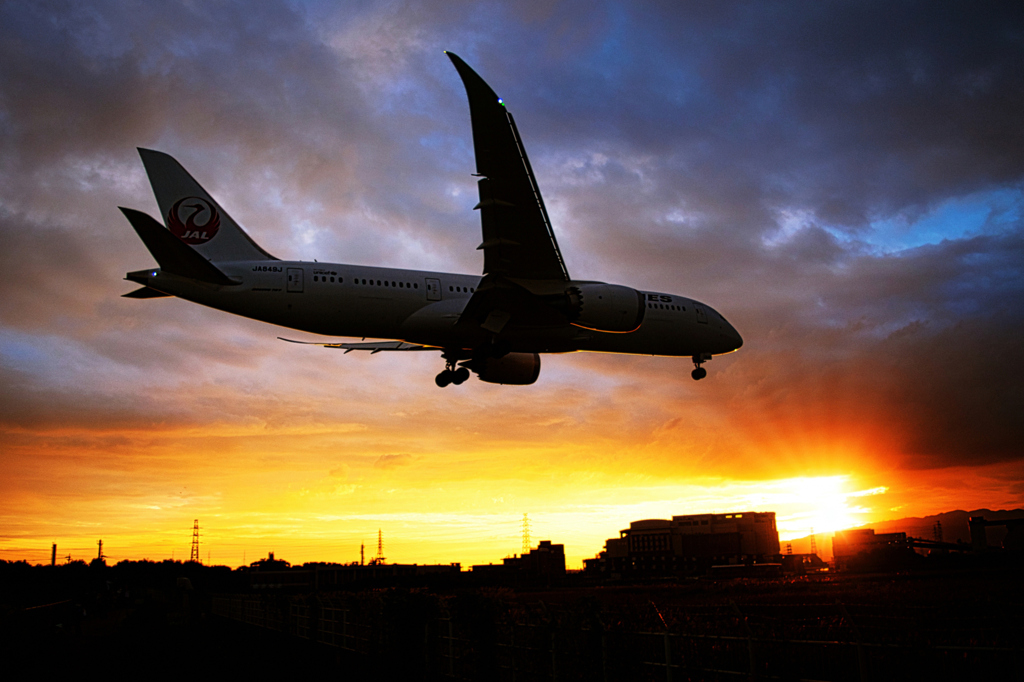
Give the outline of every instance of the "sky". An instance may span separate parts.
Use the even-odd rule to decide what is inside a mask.
[[[55,541],[60,556],[90,559],[101,538],[108,560],[188,558],[194,518],[200,520],[202,560],[237,566],[274,553],[292,564],[375,556],[380,529],[388,562],[486,564],[521,551],[524,513],[532,539],[565,544],[568,567],[577,568],[633,520],[694,513],[775,510],[782,541],[873,522],[960,509],[1024,507],[1024,306],[1024,9],[1011,3],[829,2],[162,2],[0,2],[0,559],[46,562]],[[687,359],[584,354],[546,356],[536,385],[504,387],[476,381],[441,390],[433,384],[442,362],[434,353],[349,354],[277,341],[284,330],[175,299],[129,300],[123,274],[155,264],[116,207],[158,212],[136,147],[158,149],[176,157],[263,248],[281,258],[473,273],[482,268],[471,130],[465,91],[444,50],[460,55],[492,86],[515,116],[571,276],[698,298],[722,312],[745,338],[741,351],[709,361],[707,379],[694,383]]]

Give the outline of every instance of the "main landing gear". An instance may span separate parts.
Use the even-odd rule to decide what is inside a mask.
[[[705,378],[707,374],[707,370],[700,366],[706,361],[711,359],[711,354],[705,353],[693,355],[692,360],[696,368],[691,373],[693,380],[699,380]]]
[[[465,382],[470,376],[470,371],[465,367],[456,367],[456,359],[446,358],[446,369],[436,376],[435,382],[438,387],[445,387],[450,384],[459,385]]]

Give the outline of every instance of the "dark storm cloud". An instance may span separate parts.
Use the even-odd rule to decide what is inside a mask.
[[[603,44],[558,66],[544,82],[546,118],[560,117],[544,127],[573,138],[592,137],[597,150],[612,155],[648,154],[656,157],[667,187],[692,187],[691,203],[718,208],[727,200],[738,206],[798,204],[814,211],[825,223],[861,230],[873,214],[926,205],[940,197],[1019,179],[1024,161],[1014,150],[1024,146],[1019,112],[1024,108],[1024,11],[994,5],[946,4],[940,9],[926,3],[808,3],[727,5],[720,3],[698,9],[684,9],[675,4],[654,10],[648,3],[626,13],[615,45]]]
[[[319,126],[313,125],[328,88],[314,86],[334,83],[336,57],[310,38],[302,16],[280,3],[220,3],[201,7],[182,2],[124,7],[113,2],[84,5],[77,3],[6,7],[3,48],[3,102],[11,124],[7,131],[21,148],[23,164],[72,156],[108,153],[125,145],[125,140],[154,141],[171,130],[195,143],[249,145],[253,140],[276,133],[277,122],[283,114],[307,123],[291,132],[290,139],[317,134]],[[350,123],[343,102],[351,96],[331,102],[335,124]],[[305,79],[282,78],[287,72],[301,70]]]
[[[51,226],[33,221],[26,216],[7,211],[0,205],[0,240],[3,244],[0,254],[0,290],[3,294],[0,304],[0,322],[35,327],[41,326],[57,315],[62,314],[70,302],[83,306],[102,288],[86,284],[98,281],[100,272],[95,256],[86,243]]]

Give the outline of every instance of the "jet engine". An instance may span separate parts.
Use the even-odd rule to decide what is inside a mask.
[[[621,333],[635,331],[642,323],[646,309],[644,294],[628,287],[597,282],[576,283],[567,290],[569,314],[571,323],[582,328],[606,332],[617,332]]]
[[[509,385],[528,385],[534,383],[539,376],[540,368],[540,355],[536,353],[509,353],[499,358],[481,358],[468,363],[469,368],[476,372],[480,380],[490,383]]]

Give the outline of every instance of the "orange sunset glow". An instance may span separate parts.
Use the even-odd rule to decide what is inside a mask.
[[[214,8],[122,5],[117,1],[64,7],[0,4],[0,559],[47,563],[54,542],[59,556],[90,560],[102,538],[106,560],[188,558],[194,519],[200,520],[202,561],[237,567],[273,553],[288,562],[350,562],[375,555],[379,529],[387,562],[482,564],[521,552],[523,514],[528,514],[532,539],[564,544],[568,569],[578,569],[632,521],[686,514],[773,511],[782,544],[814,535],[824,557],[836,530],[949,511],[1024,507],[1024,360],[1024,154],[1020,121],[1024,60],[997,18],[971,16],[947,27],[900,14],[886,24],[844,6],[783,10],[572,5],[515,9],[491,2],[423,10],[401,3],[223,3]],[[472,134],[465,90],[444,49],[462,54],[512,110],[572,277],[686,295],[715,306],[744,337],[742,349],[707,362],[708,378],[694,382],[690,359],[583,353],[545,354],[536,384],[434,386],[443,362],[437,353],[353,353],[277,340],[333,341],[212,310],[177,298],[129,299],[125,273],[155,265],[117,206],[159,213],[136,147],[173,153],[257,242],[282,259],[480,274],[483,262]]]

